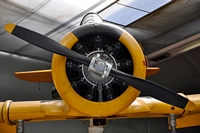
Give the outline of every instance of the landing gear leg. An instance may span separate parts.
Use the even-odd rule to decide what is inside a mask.
[[[18,120],[17,123],[16,128],[16,132],[19,133],[24,133],[24,121],[22,120]]]
[[[170,114],[169,117],[169,125],[171,129],[171,133],[176,133],[176,118],[174,114]]]

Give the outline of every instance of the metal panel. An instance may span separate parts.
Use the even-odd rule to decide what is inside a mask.
[[[18,23],[22,21],[28,17],[30,15],[48,2],[47,0],[33,1],[26,0],[22,1],[11,0],[7,0],[5,1],[1,1],[0,6],[0,13],[1,11],[0,20],[0,33],[1,35],[5,31],[3,27],[5,23],[11,22],[14,23]]]
[[[48,69],[51,67],[50,63],[45,62],[33,59],[20,56],[13,54],[9,54],[4,52],[0,52],[0,79],[1,83],[0,84],[1,90],[0,97],[0,101],[4,101],[10,99],[15,101],[18,100],[40,100],[45,99],[43,100],[51,99],[51,89],[54,85],[51,83],[41,83],[40,85],[37,83],[29,82],[18,79],[14,76],[14,72],[19,71],[24,71],[42,69]]]
[[[18,48],[23,46],[27,44],[27,42],[12,35],[6,32],[1,35],[0,36],[0,49],[4,51],[14,51],[18,49]]]
[[[38,47],[31,45],[28,46],[30,47],[26,47],[23,51],[23,48],[20,52],[20,54],[30,56],[28,57],[34,56],[32,57],[36,58],[43,60],[46,60],[50,62],[51,62],[52,54],[54,54],[50,52],[42,49]]]

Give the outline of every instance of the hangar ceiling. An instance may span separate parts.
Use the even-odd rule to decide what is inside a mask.
[[[1,21],[0,26],[0,42],[9,42],[0,46],[0,50],[7,52],[13,53],[40,59],[45,60],[50,62],[51,60],[52,53],[46,51],[36,47],[22,40],[10,35],[4,31],[4,25],[9,22],[17,24],[26,28],[28,28],[45,35],[59,42],[67,32],[68,33],[72,28],[78,27],[83,16],[87,13],[91,11],[96,13],[113,2],[111,1],[94,1],[92,0],[85,2],[77,0],[73,1],[73,3],[68,1],[62,0],[54,1],[56,0],[50,1],[51,0],[26,1],[25,2],[12,0],[6,0],[0,2],[0,9],[1,13],[0,17]]]
[[[123,28],[128,31],[131,35],[135,37],[138,42],[141,43],[144,49],[144,53],[149,59],[149,65],[158,66],[162,68],[157,75],[147,78],[177,92],[182,92],[186,94],[200,93],[200,64],[199,55],[200,49],[198,45],[189,50],[179,54],[169,55],[167,59],[160,60],[156,62],[153,59],[167,53],[168,54],[175,49],[173,46],[171,49],[169,47],[181,42],[176,48],[180,48],[187,45],[197,44],[200,40],[200,0],[173,0],[172,2],[131,24]],[[3,60],[6,58],[0,58],[0,64],[4,65],[0,72],[0,81],[14,81],[13,72],[16,71],[30,70],[33,68],[41,69],[46,68],[50,68],[52,53],[49,52],[34,46],[16,37],[11,35],[4,30],[4,25],[9,22],[14,23],[29,29],[33,30],[51,38],[56,41],[60,41],[66,33],[80,25],[81,18],[88,12],[95,12],[99,13],[106,8],[109,8],[110,5],[118,1],[112,0],[89,0],[85,1],[79,0],[73,0],[73,2],[65,0],[37,0],[33,1],[25,0],[1,0],[0,5],[0,56],[8,55],[14,55],[21,59],[26,58],[30,60],[26,62],[32,63],[36,61],[35,65],[29,65],[19,62],[10,56],[9,56],[9,60]],[[0,88],[9,88],[8,87],[13,88],[15,87],[6,82],[0,84]],[[43,99],[48,98],[50,99],[50,96],[45,96],[41,94],[39,94]],[[6,93],[2,97],[0,100],[6,100]],[[16,99],[21,99],[14,96],[15,95],[8,94],[8,96],[12,96]],[[29,99],[29,94],[27,97],[23,95],[23,99]],[[21,92],[14,91],[17,93],[22,97]],[[5,78],[5,74],[11,75]],[[9,70],[13,70],[7,73],[4,72]],[[9,92],[8,90],[2,90],[5,92]],[[187,41],[187,39],[192,39],[194,40]],[[25,82],[20,81],[23,85]],[[166,50],[162,50],[165,48],[169,48]]]

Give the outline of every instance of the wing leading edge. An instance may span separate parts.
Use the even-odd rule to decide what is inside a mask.
[[[0,102],[0,113],[2,114],[0,118],[0,123],[6,123],[11,125],[12,124],[16,121],[21,119],[26,120],[33,121],[50,120],[73,119],[88,119],[92,117],[84,115],[69,107],[63,100],[43,101],[35,101],[17,102],[13,102],[9,100],[9,101],[4,102]],[[138,97],[129,107],[122,111],[116,114],[111,116],[107,116],[107,119],[130,118],[138,118],[161,117],[168,117],[169,114],[174,114],[180,117],[180,119],[177,119],[177,127],[181,127],[194,126],[200,125],[200,119],[195,118],[196,120],[191,123],[192,122],[187,120],[195,117],[200,117],[200,94],[195,94],[197,95],[189,95],[187,96],[191,101],[195,103],[196,107],[193,111],[189,112],[179,108],[174,107],[171,105],[162,102],[151,97]]]
[[[51,69],[47,70],[43,70],[29,71],[19,72],[15,72],[15,76],[20,79],[23,80],[29,81],[32,82],[53,82],[51,73]],[[146,76],[151,76],[157,73],[157,71],[158,73],[160,69],[157,67],[147,67],[146,74]]]

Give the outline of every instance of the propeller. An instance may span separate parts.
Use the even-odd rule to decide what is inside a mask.
[[[195,104],[191,101],[184,97],[164,87],[150,81],[138,78],[120,71],[113,68],[112,68],[110,72],[110,75],[114,77],[118,78],[122,80],[128,84],[145,93],[159,100],[164,102],[189,111],[194,109],[195,108]],[[75,61],[86,65],[89,66],[91,59],[76,52],[70,49],[69,49],[55,41],[45,36],[25,28],[18,26],[14,24],[6,24],[5,27],[6,31],[20,38],[37,46],[44,49],[60,55],[65,56]]]

